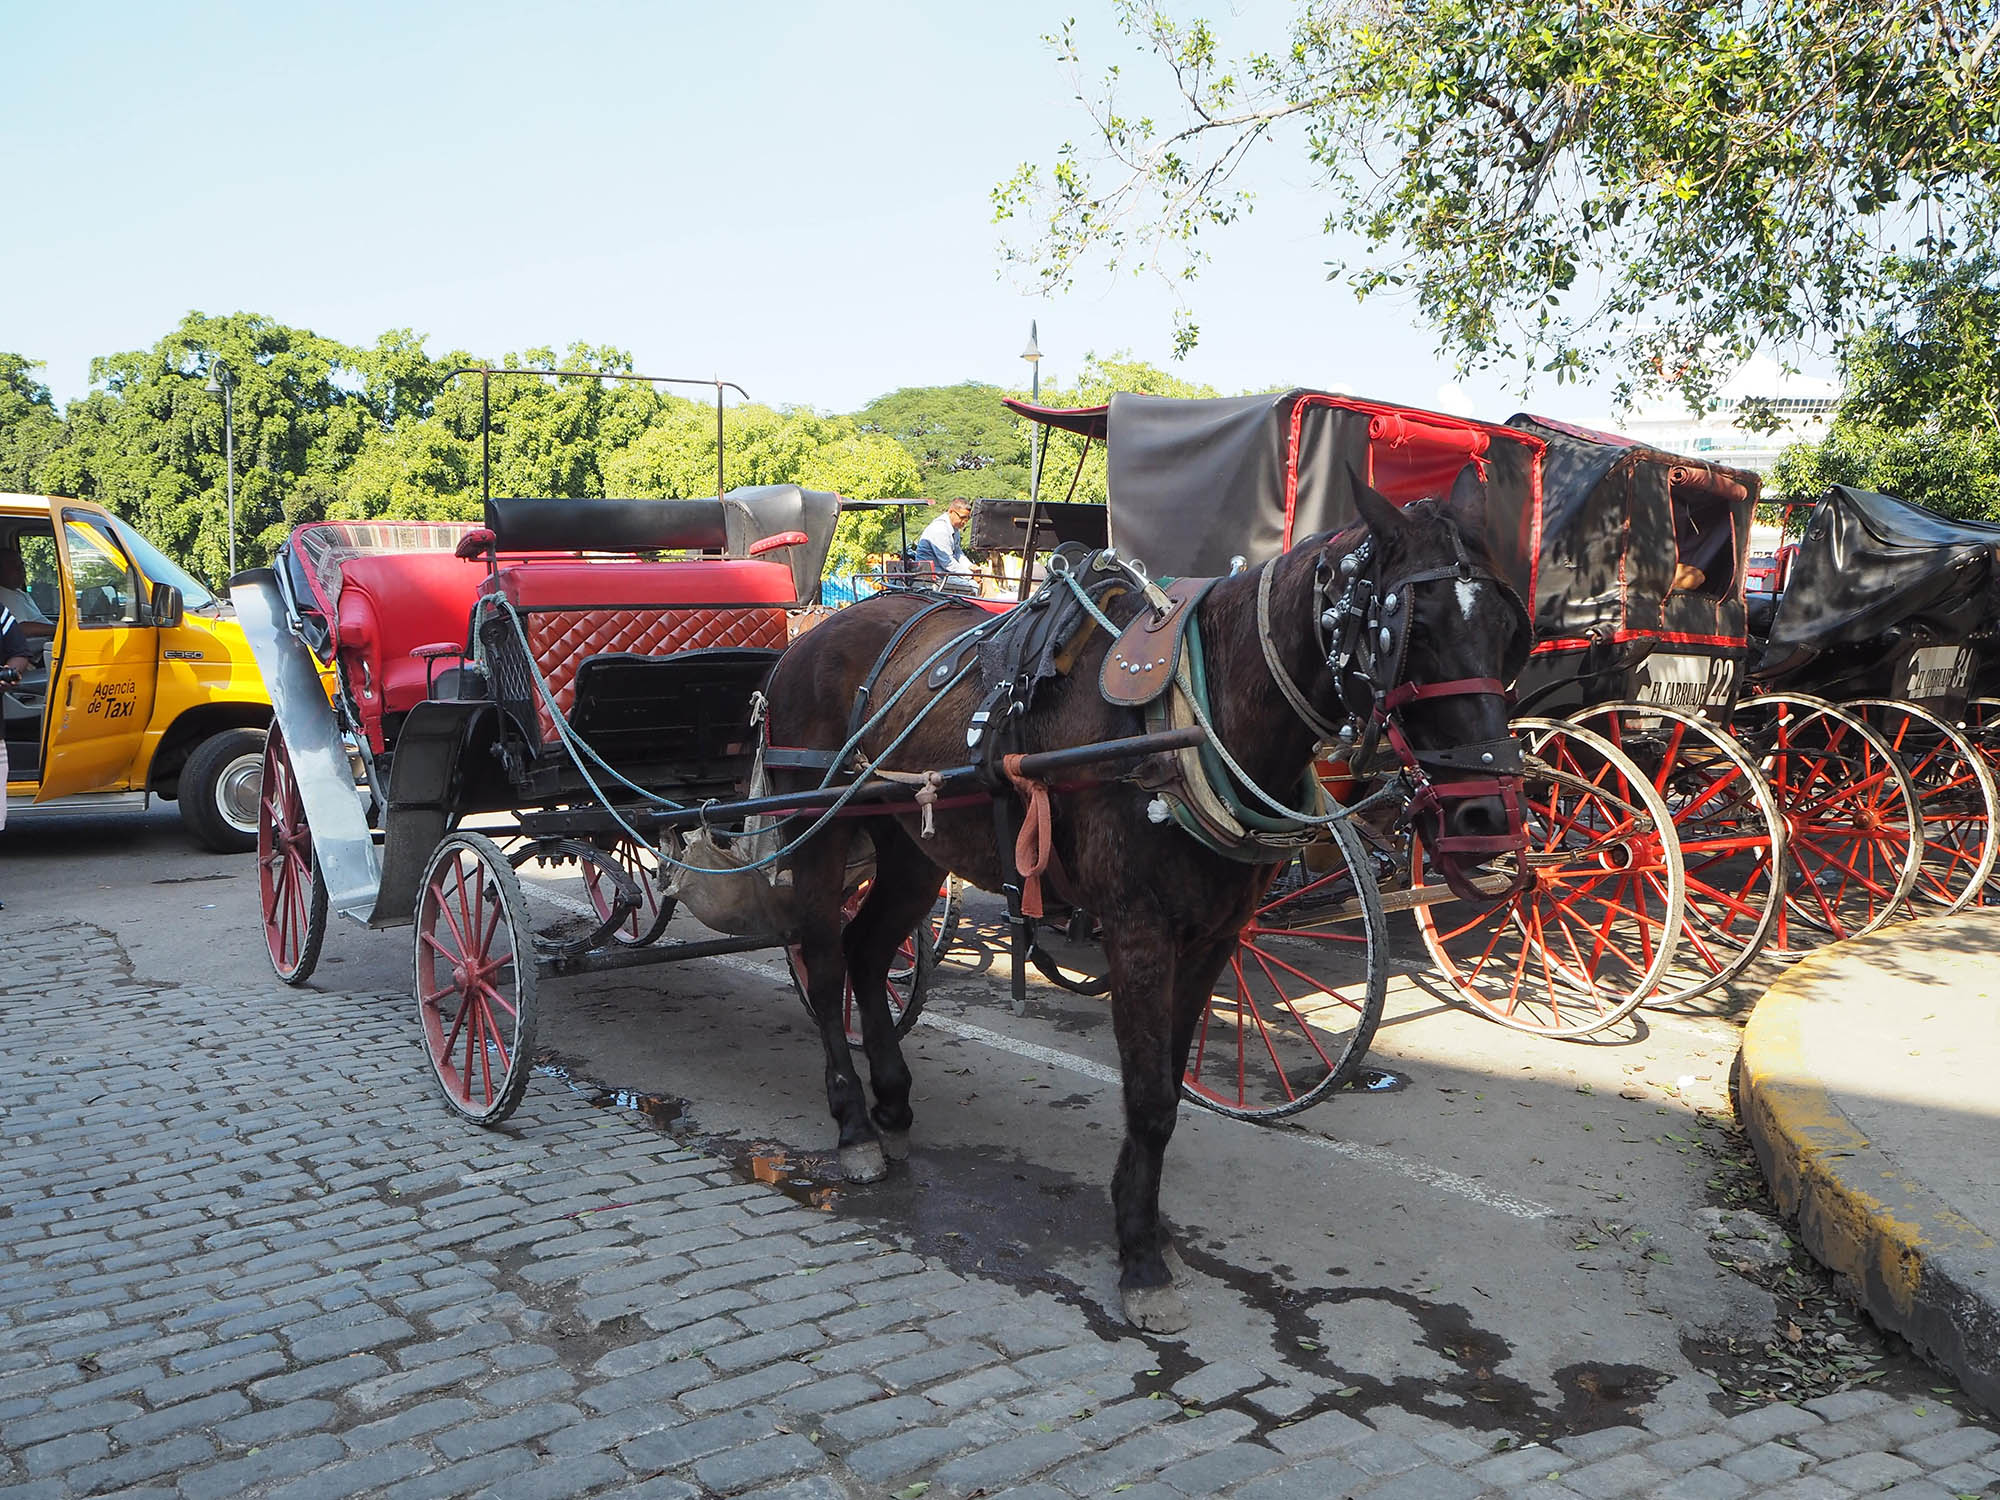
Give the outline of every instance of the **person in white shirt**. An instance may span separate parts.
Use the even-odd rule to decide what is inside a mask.
[[[963,499],[953,499],[946,510],[925,527],[914,549],[914,564],[919,573],[928,572],[944,575],[972,575],[975,571],[974,565],[964,552],[958,534],[971,516],[971,503]]]

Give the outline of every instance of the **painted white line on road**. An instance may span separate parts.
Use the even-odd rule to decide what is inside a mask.
[[[1557,1209],[1486,1185],[1465,1176],[1373,1146],[1328,1138],[1302,1131],[1290,1131],[1285,1139],[1423,1184],[1517,1218],[1534,1221],[1557,1216]],[[1063,1051],[926,1011],[918,1022],[955,1037],[1006,1052],[1109,1085],[1121,1083],[1119,1070]],[[710,961],[789,985],[792,979],[787,968],[737,955],[716,955]],[[1215,1115],[1214,1120],[1260,1131],[1267,1128]]]

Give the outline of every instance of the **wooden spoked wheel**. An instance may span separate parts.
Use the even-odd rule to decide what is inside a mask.
[[[1619,1022],[1651,994],[1670,969],[1685,919],[1686,882],[1670,809],[1645,772],[1606,738],[1573,724],[1524,717],[1511,725],[1523,744],[1526,766],[1522,789],[1531,880],[1521,891],[1488,905],[1447,895],[1418,836],[1411,841],[1412,884],[1436,891],[1443,899],[1415,907],[1417,926],[1438,968],[1467,1005],[1501,1025],[1551,1036],[1582,1037]],[[1494,884],[1501,885],[1515,872],[1515,857],[1507,856],[1488,867]]]
[[[1185,1097],[1216,1112],[1244,1120],[1274,1120],[1301,1111],[1352,1080],[1370,1046],[1384,1007],[1388,966],[1386,921],[1369,857],[1354,829],[1341,823],[1282,867],[1250,920],[1197,1025],[1182,1082]]]
[[[1779,920],[1784,898],[1784,823],[1774,797],[1753,760],[1737,742],[1698,714],[1658,706],[1613,704],[1581,712],[1572,721],[1605,735],[1645,771],[1669,808],[1688,886],[1682,925],[1672,964],[1643,1004],[1660,1008],[1692,1000],[1732,980],[1757,959]]]
[[[1968,740],[1981,755],[1996,779],[1996,784],[2000,784],[2000,699],[1974,697],[1967,702],[1963,730]],[[1983,907],[2000,905],[2000,863],[1996,863],[1996,875],[1990,877],[1986,889],[1976,897],[1973,904]]]
[[[676,901],[665,893],[666,879],[655,854],[629,837],[620,837],[606,850],[638,888],[641,898],[639,907],[608,932],[611,941],[621,946],[644,947],[656,941],[672,919]],[[609,921],[615,913],[618,893],[614,882],[601,869],[586,860],[582,862],[583,880],[588,899],[600,921]]]
[[[314,855],[312,838],[290,757],[280,728],[274,720],[265,741],[257,823],[260,911],[270,959],[276,976],[287,985],[302,986],[316,967],[325,935],[328,912],[328,891]]]
[[[1787,897],[1768,950],[1776,956],[1797,957],[1828,941],[1870,933],[1896,916],[1920,874],[1922,826],[1911,781],[1887,743],[1857,718],[1823,700],[1795,694],[1770,694],[1743,701],[1732,715],[1731,730],[1756,759],[1786,821]]]
[[[1984,756],[1962,731],[1932,711],[1906,701],[1870,699],[1843,704],[1886,741],[1911,779],[1922,820],[1923,846],[1914,896],[1949,913],[1961,910],[1979,897],[1993,872],[2000,843],[1994,775]]]
[[[525,1094],[531,1069],[537,1017],[537,971],[525,900],[517,875],[498,846],[482,835],[458,830],[441,840],[423,876],[415,917],[414,985],[425,1044],[436,1080],[450,1108],[477,1124],[491,1126],[506,1120]]]
[[[887,983],[888,1002],[898,1038],[907,1035],[920,1016],[937,959],[929,919],[900,944],[891,962]],[[863,1042],[851,978],[843,978],[843,1023],[849,1044],[856,1047]],[[797,996],[811,1014],[802,949],[795,943],[785,949]],[[843,927],[857,914],[870,886],[865,879],[847,893],[842,906]]]

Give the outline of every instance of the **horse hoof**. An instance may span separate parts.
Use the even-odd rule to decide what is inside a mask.
[[[873,1183],[886,1177],[888,1168],[882,1145],[870,1141],[840,1148],[838,1156],[840,1166],[846,1180],[856,1183]]]
[[[1121,1292],[1123,1309],[1129,1323],[1144,1331],[1159,1333],[1176,1333],[1188,1327],[1190,1317],[1184,1297],[1175,1286],[1168,1284],[1156,1287],[1124,1288]]]
[[[908,1159],[910,1152],[910,1135],[908,1131],[885,1131],[880,1132],[881,1146],[887,1158],[893,1161],[902,1161]]]

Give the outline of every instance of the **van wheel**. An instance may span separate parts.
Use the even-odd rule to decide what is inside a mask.
[[[246,853],[256,848],[259,804],[265,736],[261,730],[233,729],[212,736],[196,747],[181,772],[178,797],[182,819],[190,832],[205,848],[218,853]]]

